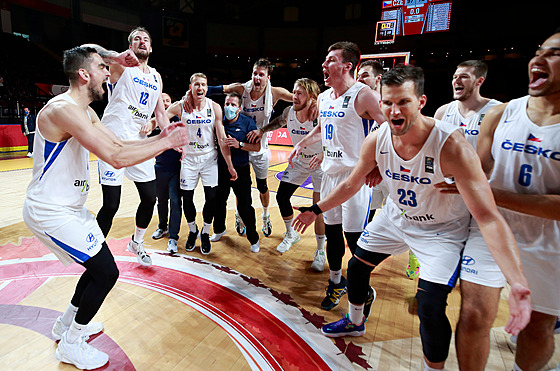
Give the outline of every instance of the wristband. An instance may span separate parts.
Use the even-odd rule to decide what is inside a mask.
[[[299,210],[302,214],[303,213],[307,211],[311,211],[317,215],[319,215],[323,212],[322,211],[317,204],[314,204],[309,207],[300,207]]]

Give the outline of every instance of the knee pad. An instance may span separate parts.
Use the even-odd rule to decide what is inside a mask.
[[[282,217],[288,217],[293,214],[292,204],[291,204],[290,200],[290,196],[286,194],[279,191],[276,195],[276,199],[278,204],[279,209],[281,213]]]
[[[363,232],[344,232],[345,237],[349,248],[352,254],[354,254],[356,250],[357,247],[357,243],[362,233]]]
[[[447,298],[450,291],[451,287],[422,280],[420,279],[416,296],[417,302],[417,311],[420,321],[420,332],[424,354],[430,362],[442,362],[446,360],[448,356],[449,349],[452,332],[451,326],[445,312],[447,304]]]
[[[348,300],[354,304],[361,304],[365,302],[367,295],[369,286],[370,275],[374,268],[375,267],[369,265],[354,257],[352,257],[348,263],[347,275],[348,281]]]
[[[345,244],[343,234],[342,225],[340,224],[331,225],[325,224],[325,233],[327,241],[326,244],[326,249],[327,261],[328,261],[330,270],[335,271],[342,269],[342,262],[345,251]]]
[[[263,194],[267,192],[268,191],[267,180],[265,179],[258,179],[258,178],[256,179],[257,187],[259,193]]]

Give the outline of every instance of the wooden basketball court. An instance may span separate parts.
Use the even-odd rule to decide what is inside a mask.
[[[198,247],[188,254],[184,249],[188,228],[183,217],[179,243],[179,254],[172,256],[166,252],[167,238],[154,241],[150,237],[157,227],[157,210],[146,233],[146,246],[155,263],[150,267],[140,267],[126,246],[133,232],[138,196],[133,183],[125,179],[120,208],[107,241],[120,269],[120,278],[94,319],[104,323],[104,332],[91,338],[91,344],[108,353],[111,358],[103,370],[294,370],[298,369],[313,370],[422,370],[422,353],[414,304],[416,280],[409,280],[404,273],[409,258],[406,254],[390,258],[372,273],[372,283],[378,294],[363,337],[332,340],[321,335],[320,326],[338,319],[347,312],[346,296],[339,306],[329,312],[320,309],[328,278],[328,266],[321,274],[310,269],[315,249],[315,238],[312,227],[302,236],[301,241],[281,256],[276,250],[285,229],[272,192],[270,212],[274,231],[269,238],[261,237],[261,251],[257,254],[250,253],[248,240],[235,234],[233,211],[235,203],[232,194],[228,203],[227,235],[213,245],[210,255],[202,255]],[[21,212],[27,186],[31,178],[32,159],[20,157],[0,161],[0,306],[0,370],[71,370],[75,367],[57,362],[54,353],[56,344],[49,333],[55,320],[66,307],[83,268],[76,264],[65,267],[36,239],[23,223]],[[512,370],[515,346],[503,329],[508,317],[506,288],[503,293],[498,316],[491,334],[491,350],[487,370]],[[289,148],[273,146],[268,183],[271,191],[276,190],[279,183],[275,175],[286,167]],[[86,206],[95,214],[101,206],[101,189],[97,182],[97,163],[92,156],[90,166],[92,184]],[[447,312],[454,327],[458,318],[460,299],[457,287],[449,297]],[[311,190],[299,188],[292,200],[294,205],[311,205]],[[201,211],[204,198],[201,189],[196,189],[195,196],[198,213],[197,224],[202,225]],[[252,202],[256,210],[258,231],[262,227],[260,202],[255,188]],[[453,342],[445,369],[458,370]],[[559,342],[549,368],[560,362]],[[350,256],[346,253],[344,269]]]

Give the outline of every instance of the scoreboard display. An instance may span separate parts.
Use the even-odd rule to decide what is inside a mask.
[[[439,0],[382,0],[382,6],[381,21],[396,20],[395,34],[398,36],[405,35],[412,35],[436,32],[448,31],[450,26],[452,0],[445,1]]]

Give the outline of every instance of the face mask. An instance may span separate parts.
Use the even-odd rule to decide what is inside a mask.
[[[225,116],[227,120],[231,120],[235,118],[237,114],[237,110],[235,107],[231,106],[225,106],[224,108]]]

